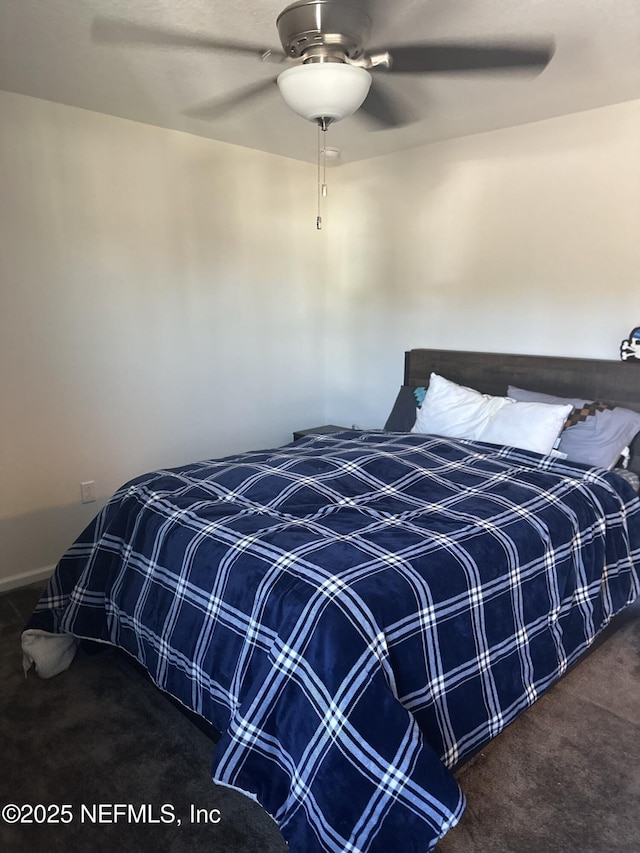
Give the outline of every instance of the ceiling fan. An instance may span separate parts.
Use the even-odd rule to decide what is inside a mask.
[[[513,69],[544,70],[554,53],[553,44],[455,43],[417,43],[370,49],[367,45],[371,24],[371,0],[295,0],[278,15],[276,22],[282,50],[246,43],[170,31],[121,19],[99,18],[94,21],[92,35],[95,42],[105,44],[158,45],[236,53],[255,57],[263,61],[290,66],[273,77],[259,81],[229,95],[212,99],[186,111],[191,116],[203,119],[214,119],[240,104],[263,94],[276,82],[285,101],[295,112],[325,130],[330,124],[360,110],[382,128],[397,128],[413,119],[400,105],[393,93],[386,91],[381,78],[386,74],[417,74],[476,73]]]

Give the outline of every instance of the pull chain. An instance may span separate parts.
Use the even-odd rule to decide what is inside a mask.
[[[318,146],[317,169],[317,184],[318,188],[317,199],[317,215],[316,224],[317,230],[322,230],[322,217],[321,213],[322,205],[322,199],[327,197],[326,168],[326,148],[322,141],[321,132],[326,134],[326,128],[318,122]]]

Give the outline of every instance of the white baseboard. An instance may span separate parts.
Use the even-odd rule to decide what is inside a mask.
[[[49,565],[25,573],[13,575],[3,578],[0,577],[0,593],[6,592],[11,590],[39,582],[46,582],[55,569],[55,565]]]

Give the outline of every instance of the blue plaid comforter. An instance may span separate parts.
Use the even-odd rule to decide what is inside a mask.
[[[496,446],[417,435],[349,432],[311,437],[281,448],[147,474],[124,486],[64,556],[29,626],[113,643],[134,655],[162,688],[214,724],[223,733],[213,758],[213,780],[253,794],[276,820],[293,853],[427,851],[460,818],[465,800],[449,769],[500,732],[564,672],[614,614],[639,595],[640,503],[629,485],[613,474]]]

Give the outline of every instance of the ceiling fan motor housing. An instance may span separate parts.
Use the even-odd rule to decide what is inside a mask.
[[[299,0],[285,8],[277,19],[277,28],[284,52],[290,58],[312,61],[341,61],[356,60],[360,58],[371,27],[370,18],[361,10],[351,5],[333,0]]]

